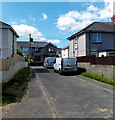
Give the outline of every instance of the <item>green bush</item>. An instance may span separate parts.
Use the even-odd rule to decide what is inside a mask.
[[[15,102],[16,100],[16,96],[12,94],[6,93],[2,93],[2,104],[4,105]]]
[[[11,80],[12,81],[13,81],[19,84],[19,86],[26,82],[28,82],[28,77],[30,73],[30,68],[28,67],[26,68],[25,68],[19,71],[18,72]]]
[[[94,74],[96,73],[84,72],[86,73],[81,73],[82,76],[86,77],[97,80],[98,81],[105,83],[110,85],[115,86],[115,80],[112,78],[105,77],[102,75]]]
[[[21,50],[19,49],[17,49],[17,54],[21,55],[22,57],[23,54]]]
[[[18,71],[12,79],[6,83],[3,83],[2,88],[2,104],[5,105],[16,101],[16,99],[20,97],[21,99],[22,95],[23,95],[28,92],[25,91],[27,91],[28,83],[30,75],[30,67],[25,67],[27,68],[24,68]]]

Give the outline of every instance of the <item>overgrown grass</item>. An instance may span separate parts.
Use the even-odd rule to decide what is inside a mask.
[[[14,77],[9,81],[7,83],[3,83],[2,88],[2,105],[5,105],[13,102],[20,101],[22,98],[27,92],[28,85],[30,74],[30,67],[25,67],[27,68],[24,68],[18,71],[18,73],[16,73]]]
[[[86,77],[99,81],[110,85],[115,86],[115,79],[102,76],[102,75],[97,74],[88,72],[81,73],[81,75],[85,77]]]

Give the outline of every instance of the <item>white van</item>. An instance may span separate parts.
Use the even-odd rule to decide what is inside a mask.
[[[76,63],[77,59],[75,58],[56,58],[56,63],[54,65],[54,72],[58,71],[60,75],[61,74],[64,72],[73,72],[77,71]]]
[[[55,64],[56,57],[46,57],[44,61],[44,67],[46,68],[50,68],[48,67],[53,68],[54,62]]]

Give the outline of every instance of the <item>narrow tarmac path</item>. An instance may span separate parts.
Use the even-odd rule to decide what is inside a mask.
[[[31,82],[29,84],[29,93],[26,97],[22,99],[21,103],[18,103],[14,105],[10,105],[8,108],[10,109],[4,108],[3,113],[3,117],[6,118],[112,118],[113,116],[113,87],[110,86],[81,76],[77,75],[72,75],[60,76],[59,74],[55,73],[54,73],[52,69],[45,69],[42,67],[32,67],[33,71]]]

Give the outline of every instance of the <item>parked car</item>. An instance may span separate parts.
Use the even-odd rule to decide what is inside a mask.
[[[47,68],[53,68],[54,62],[55,64],[56,57],[46,57],[44,61],[44,67]]]
[[[56,58],[56,63],[54,65],[54,72],[59,72],[59,74],[61,74],[65,72],[76,72],[77,70],[76,61],[78,60],[75,58]]]

